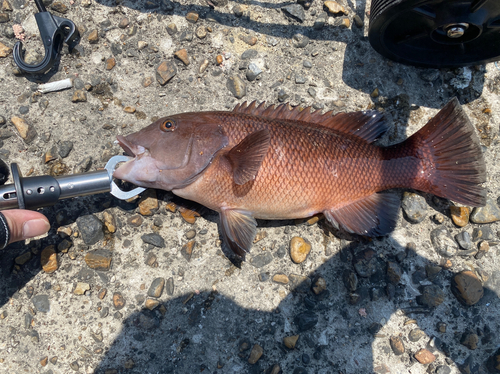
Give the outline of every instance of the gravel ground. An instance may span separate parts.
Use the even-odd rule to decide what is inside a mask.
[[[499,71],[494,64],[456,69],[421,69],[393,63],[372,50],[367,39],[369,1],[342,2],[344,13],[328,14],[322,0],[302,5],[280,2],[212,0],[215,9],[203,1],[167,1],[43,0],[52,13],[75,21],[81,34],[81,43],[70,52],[65,46],[60,61],[44,78],[19,75],[10,50],[16,41],[12,25],[22,24],[28,52],[25,59],[33,63],[43,55],[31,1],[4,0],[1,13],[0,57],[0,156],[7,162],[17,162],[25,175],[58,175],[97,170],[122,149],[113,143],[117,135],[134,132],[162,116],[186,111],[229,110],[242,101],[283,102],[337,112],[374,108],[385,112],[391,127],[381,144],[396,144],[418,130],[454,96],[458,97],[480,135],[487,166],[488,208],[471,212],[429,195],[396,190],[404,203],[397,227],[390,236],[368,242],[333,230],[323,219],[306,221],[259,222],[258,238],[242,267],[235,266],[221,250],[216,213],[197,208],[165,191],[148,191],[138,199],[124,203],[107,194],[74,199],[43,210],[53,225],[47,237],[12,245],[0,252],[0,373],[344,373],[498,373],[500,337],[499,206]],[[292,262],[290,244],[293,237],[303,238],[312,248],[303,262]],[[37,91],[39,83],[72,78],[72,88],[43,95]]]

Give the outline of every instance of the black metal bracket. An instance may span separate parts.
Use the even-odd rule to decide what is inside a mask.
[[[41,0],[34,0],[39,12],[34,15],[39,29],[41,38],[45,49],[45,54],[44,58],[40,63],[32,65],[28,64],[24,61],[24,53],[21,42],[17,42],[13,49],[13,57],[20,70],[26,73],[35,74],[43,74],[52,68],[61,50],[64,43],[70,44],[74,42],[79,38],[79,34],[74,23],[71,20],[55,16],[46,10]]]

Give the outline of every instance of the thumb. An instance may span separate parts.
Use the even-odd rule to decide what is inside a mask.
[[[46,233],[51,228],[48,219],[42,214],[38,212],[18,209],[13,210],[6,210],[2,212],[7,222],[7,224],[10,230],[10,237],[9,244],[13,242],[35,237]],[[4,229],[1,226],[0,229]]]

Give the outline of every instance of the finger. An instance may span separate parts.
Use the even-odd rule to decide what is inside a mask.
[[[6,219],[10,232],[10,237],[9,244],[13,242],[35,237],[46,233],[51,228],[48,219],[42,214],[38,212],[18,209],[10,210],[1,211]],[[4,229],[1,226],[0,229]]]

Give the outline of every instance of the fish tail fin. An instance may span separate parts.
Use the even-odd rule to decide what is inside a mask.
[[[459,203],[468,206],[484,206],[486,202],[486,191],[482,185],[486,180],[486,168],[480,144],[474,128],[465,112],[455,97],[429,121],[423,128],[399,145],[399,152],[418,159],[418,168],[414,170],[412,188],[433,194]]]

